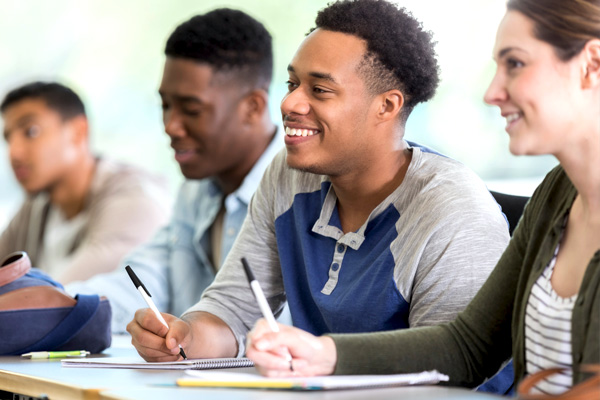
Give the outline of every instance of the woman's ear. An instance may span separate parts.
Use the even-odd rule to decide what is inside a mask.
[[[386,121],[396,119],[401,112],[403,108],[404,104],[404,97],[401,91],[394,89],[383,93],[377,96],[378,107],[378,111],[377,115],[379,120]]]
[[[591,88],[600,86],[600,39],[592,39],[587,42],[582,51],[583,53],[582,80],[582,86],[585,88]]]

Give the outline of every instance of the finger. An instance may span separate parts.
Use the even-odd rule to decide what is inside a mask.
[[[151,348],[155,349],[159,349],[163,351],[168,351],[168,350],[165,344],[165,339],[146,329],[137,323],[137,321],[132,321],[127,327],[128,332],[131,334],[132,340],[132,344],[137,347]]]
[[[169,360],[173,360],[178,359],[179,355],[175,355],[170,351],[162,349],[152,346],[145,345],[143,340],[138,340],[132,337],[132,343],[140,355],[141,356],[148,361],[155,361],[159,358],[169,358]]]
[[[254,339],[258,338],[265,334],[265,333],[269,333],[272,332],[272,331],[266,320],[267,319],[261,318],[256,323],[252,329],[249,333],[248,336]]]
[[[252,346],[258,350],[284,354],[297,346],[296,343],[299,338],[296,332],[285,330],[278,332],[273,332],[271,331],[265,332],[259,337],[252,338]]]
[[[260,366],[256,366],[256,368],[259,372],[262,375],[266,377],[273,378],[278,378],[295,377],[302,376],[297,373],[298,372],[292,371],[289,368],[284,370],[274,370],[265,368]]]
[[[269,376],[270,373],[278,372],[287,373],[293,372],[290,369],[290,364],[288,360],[280,355],[268,352],[258,351],[252,348],[247,350],[246,356],[254,362],[257,369],[264,375]]]
[[[127,330],[131,335],[131,342],[142,357],[148,361],[151,357],[154,361],[157,357],[173,356],[173,352],[166,346],[165,339],[145,329],[134,320],[127,325]]]
[[[162,323],[157,317],[151,309],[147,308],[137,310],[135,314],[134,319],[142,328],[164,338],[168,332],[169,328]],[[166,314],[162,315],[169,319],[173,316]]]

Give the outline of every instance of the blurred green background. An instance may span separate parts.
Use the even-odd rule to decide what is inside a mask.
[[[271,107],[274,120],[280,121],[279,103],[286,90],[287,65],[305,34],[313,24],[316,12],[328,3],[321,0],[207,0],[203,1],[175,0],[0,0],[0,96],[15,87],[33,80],[56,80],[70,86],[81,95],[86,105],[92,128],[92,145],[96,153],[127,161],[168,176],[173,194],[182,179],[163,130],[159,97],[157,93],[164,61],[163,49],[167,37],[177,25],[195,15],[219,7],[239,8],[262,22],[273,35],[275,60],[274,79],[271,91]],[[483,104],[482,97],[495,69],[491,54],[497,26],[504,13],[505,0],[398,0],[399,4],[412,12],[435,37],[443,79],[434,100],[416,108],[409,120],[406,138],[430,146],[466,164],[481,176],[493,189],[529,195],[541,178],[557,162],[551,157],[513,157],[508,150],[508,139],[498,109]],[[0,228],[5,224],[18,207],[22,194],[13,177],[7,158],[6,145],[0,144],[0,180],[2,187],[0,198]]]

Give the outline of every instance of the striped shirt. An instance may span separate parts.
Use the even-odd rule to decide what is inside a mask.
[[[572,363],[571,320],[573,308],[577,295],[566,298],[560,297],[554,290],[550,281],[560,246],[560,240],[553,257],[544,271],[533,286],[526,309],[525,326],[526,374],[532,374],[544,369],[559,367],[566,368],[567,370],[548,377],[538,383],[534,389],[533,393],[558,394],[563,393],[573,385]]]

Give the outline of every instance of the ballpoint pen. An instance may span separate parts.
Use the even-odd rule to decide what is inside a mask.
[[[20,355],[23,357],[34,359],[41,359],[62,358],[81,357],[85,357],[91,353],[89,351],[81,350],[76,350],[72,351],[47,351],[31,352]]]
[[[246,259],[244,256],[241,260],[249,282],[251,288],[257,301],[262,314],[266,320],[270,328],[274,332],[279,332],[279,328],[275,320],[274,316],[263,292],[258,282],[255,278]],[[288,351],[285,356],[287,362],[288,360],[290,370],[294,371],[292,363],[292,359],[291,355]]]
[[[163,325],[169,329],[169,327],[167,323],[152,300],[149,292],[133,271],[131,267],[128,264],[125,268],[135,287],[141,294],[144,300],[149,307],[154,313],[158,319]],[[181,345],[179,345],[179,354],[184,358],[182,359],[187,360],[187,357]]]

